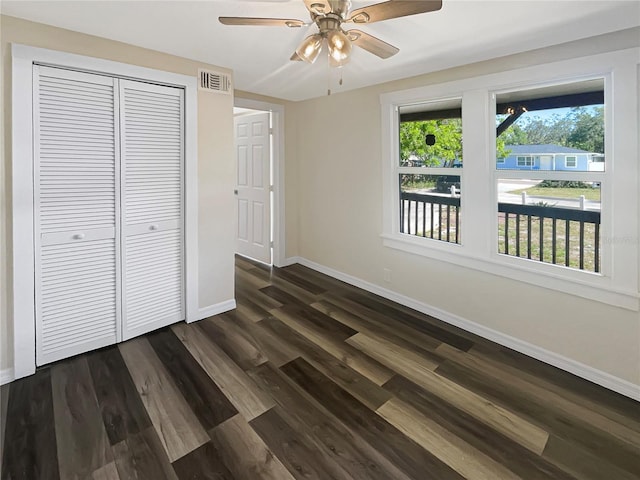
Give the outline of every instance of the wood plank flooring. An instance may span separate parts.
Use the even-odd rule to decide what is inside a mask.
[[[98,480],[269,479],[456,480],[568,480],[572,479],[627,480],[640,479],[640,404],[557,369],[487,341],[392,302],[298,265],[279,269],[236,258],[237,309],[190,325],[180,323],[124,343],[42,367],[36,374],[0,388],[1,480],[93,479]]]

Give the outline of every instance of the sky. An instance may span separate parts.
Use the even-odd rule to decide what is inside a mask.
[[[572,107],[568,107],[564,108],[560,108],[528,112],[521,117],[523,119],[532,119],[539,118],[543,120],[546,120],[556,115],[560,118],[565,117],[571,111]],[[585,107],[587,111],[594,110],[599,106],[589,106]]]

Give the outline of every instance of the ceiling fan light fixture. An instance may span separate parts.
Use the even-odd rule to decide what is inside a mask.
[[[341,66],[349,62],[352,46],[356,46],[380,58],[385,59],[397,54],[399,49],[368,33],[353,29],[345,32],[342,28],[345,23],[365,24],[437,11],[441,9],[443,0],[386,0],[351,11],[351,0],[302,0],[310,17],[311,23],[306,23],[302,20],[286,18],[239,17],[219,17],[219,21],[225,25],[276,26],[283,26],[294,28],[315,24],[319,32],[304,39],[290,58],[291,61],[303,61],[314,64],[323,47],[326,38],[329,53],[328,58],[330,66]]]
[[[333,30],[328,32],[326,36],[328,45],[330,62],[332,66],[340,66],[345,64],[349,61],[352,48],[351,42],[348,36],[340,30]]]
[[[318,56],[321,50],[322,44],[322,36],[319,34],[314,34],[305,38],[295,51],[301,59],[308,63],[314,63]]]

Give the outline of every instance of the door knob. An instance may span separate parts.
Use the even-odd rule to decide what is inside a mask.
[[[236,189],[234,189],[234,195],[238,195],[238,190]]]

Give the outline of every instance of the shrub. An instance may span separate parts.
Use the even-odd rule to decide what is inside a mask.
[[[592,184],[579,181],[552,180],[544,180],[536,186],[538,187],[551,188],[591,188]]]
[[[533,203],[530,205],[541,207],[555,207],[557,204],[557,202],[551,204],[545,201],[539,201],[534,203]]]

